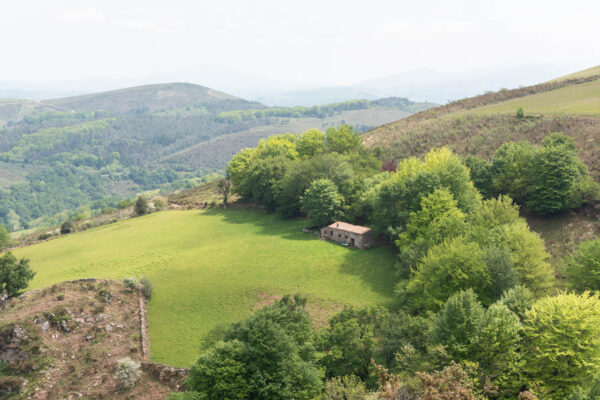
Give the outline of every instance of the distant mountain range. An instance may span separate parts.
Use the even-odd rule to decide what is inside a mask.
[[[449,101],[484,93],[485,91],[529,85],[546,81],[569,72],[569,67],[547,64],[490,67],[463,72],[443,72],[426,69],[411,71],[359,82],[343,86],[325,86],[313,83],[301,83],[280,81],[244,74],[229,68],[214,66],[206,66],[159,73],[144,77],[128,79],[99,78],[82,80],[33,82],[0,82],[0,98],[46,99],[98,92],[133,86],[167,82],[189,82],[213,88],[245,99],[257,101],[270,106],[311,106],[362,98],[371,100],[386,97],[406,97],[416,101],[426,101],[443,104]]]

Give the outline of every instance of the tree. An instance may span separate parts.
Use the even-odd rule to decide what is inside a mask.
[[[320,393],[322,386],[322,373],[316,366],[316,357],[314,347],[315,336],[311,320],[304,308],[306,301],[300,297],[284,296],[281,300],[270,306],[264,307],[245,320],[230,326],[226,332],[222,342],[218,343],[201,356],[190,372],[190,385],[208,399],[233,399],[250,398],[260,400],[274,399],[311,400]]]
[[[372,189],[374,193],[368,197],[373,201],[369,206],[371,212],[369,218],[376,230],[394,237],[396,233],[403,230],[411,213],[420,210],[422,199],[437,189],[446,189],[456,201],[458,208],[465,213],[473,211],[480,202],[480,196],[470,179],[468,170],[459,158],[447,148],[431,149],[423,160],[412,158],[402,161],[398,167],[398,171]]]
[[[10,235],[6,228],[1,224],[0,225],[0,250],[2,249],[10,246],[11,240]]]
[[[326,353],[321,362],[326,370],[327,378],[354,375],[361,379],[372,390],[376,385],[376,377],[371,360],[374,358],[377,345],[376,336],[380,327],[381,321],[385,317],[386,313],[384,309],[376,308],[356,309],[351,307],[347,307],[330,319],[328,328],[323,335],[323,349]]]
[[[325,137],[325,142],[327,151],[342,154],[348,153],[356,151],[360,148],[362,141],[359,133],[354,130],[350,125],[340,125],[337,129],[332,127],[327,129]]]
[[[446,348],[449,354],[454,361],[469,360],[474,360],[477,353],[476,345],[479,329],[485,316],[485,310],[477,298],[476,293],[471,289],[460,291],[450,297],[444,304],[434,319],[432,329],[430,335],[430,339],[433,344],[443,344]]]
[[[18,261],[10,251],[1,256],[0,259],[0,292],[5,289],[9,297],[15,296],[21,289],[25,289],[36,274],[31,269],[28,259],[21,259]]]
[[[299,156],[305,158],[310,158],[320,154],[325,150],[325,136],[322,132],[317,129],[309,129],[301,134],[296,146]]]
[[[243,360],[244,344],[236,340],[226,342],[219,342],[212,348],[201,356],[191,368],[187,380],[187,385],[191,390],[199,392],[204,395],[206,400],[219,400],[223,399],[232,400],[242,400],[247,398],[249,390],[249,385],[245,378],[247,371],[244,364],[241,360]]]
[[[490,276],[484,258],[484,252],[477,243],[468,241],[462,236],[433,247],[421,261],[418,265],[406,288],[406,295],[408,303],[413,310],[438,310],[450,296],[462,289],[472,288],[488,304],[490,303],[488,295],[490,283]]]
[[[219,190],[219,193],[222,195],[224,207],[227,205],[229,197],[231,185],[231,180],[229,174],[226,173],[226,176],[218,181],[217,186]]]
[[[491,164],[487,161],[481,158],[474,156],[467,156],[464,160],[464,164],[469,168],[470,176],[475,186],[484,198],[490,198],[494,192],[492,184],[492,177]]]
[[[75,227],[74,223],[70,220],[64,221],[60,228],[60,233],[63,234],[67,234],[71,233],[75,231]]]
[[[579,294],[562,293],[553,297],[546,297],[539,300],[526,312],[523,324],[524,330],[524,372],[536,393],[544,394],[543,398],[555,400],[567,398],[578,386],[589,386],[600,372],[600,295],[587,293]]]
[[[514,264],[512,260],[510,251],[506,248],[493,245],[484,250],[484,261],[487,267],[489,274],[491,283],[489,287],[488,297],[491,301],[495,301],[499,299],[505,291],[513,287],[519,283],[519,278],[518,271],[514,268]]]
[[[568,261],[568,276],[574,288],[581,291],[586,290],[600,290],[600,239],[588,240],[581,243],[575,254],[570,257]]]
[[[301,199],[302,209],[306,212],[308,217],[312,219],[314,223],[320,226],[324,226],[340,219],[343,215],[343,198],[339,193],[335,184],[330,179],[319,179],[312,182],[310,187],[306,191]]]
[[[228,163],[227,172],[228,176],[230,176],[233,192],[237,193],[241,197],[245,199],[249,199],[250,192],[247,186],[247,181],[250,165],[256,154],[256,148],[246,148],[236,153]]]
[[[521,285],[518,285],[514,287],[509,289],[503,293],[501,298],[500,298],[499,302],[505,305],[512,311],[522,320],[525,316],[525,312],[532,306],[535,301],[533,293],[526,287]]]
[[[445,189],[437,189],[422,199],[420,210],[410,214],[405,230],[399,236],[395,243],[399,251],[399,261],[404,272],[415,266],[431,247],[461,234],[465,228],[465,215],[458,207],[457,202],[449,191]]]
[[[520,142],[511,142],[503,144],[495,153],[492,158],[491,165],[492,183],[495,192],[508,195],[517,201],[521,203],[525,201],[530,191],[531,185],[530,179],[531,175],[530,172],[536,149],[528,142],[522,141]]]
[[[134,208],[135,214],[139,216],[147,214],[149,210],[148,206],[148,202],[146,198],[142,195],[138,196],[134,205]]]

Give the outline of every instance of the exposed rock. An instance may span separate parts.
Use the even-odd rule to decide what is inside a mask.
[[[43,322],[41,326],[42,331],[44,332],[48,331],[48,330],[50,326],[49,320],[48,322],[47,320]]]

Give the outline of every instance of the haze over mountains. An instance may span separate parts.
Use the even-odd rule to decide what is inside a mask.
[[[49,99],[119,89],[126,87],[169,82],[189,82],[213,88],[245,99],[257,101],[270,106],[311,106],[356,99],[367,99],[372,100],[384,97],[406,97],[416,101],[426,101],[443,104],[449,101],[480,94],[486,91],[529,85],[542,82],[570,72],[569,67],[552,64],[530,64],[515,66],[496,66],[460,72],[446,72],[424,69],[405,72],[362,81],[347,85],[328,85],[320,83],[280,81],[250,75],[228,68],[217,66],[205,66],[168,71],[137,78],[98,78],[78,80],[30,82],[16,82],[0,81],[0,98]]]

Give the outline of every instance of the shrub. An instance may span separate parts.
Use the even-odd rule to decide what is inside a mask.
[[[152,200],[153,203],[156,210],[160,210],[164,209],[167,205],[167,202],[165,198],[163,197],[154,197]]]
[[[205,400],[206,398],[204,395],[198,392],[192,392],[188,391],[186,392],[171,392],[168,397],[167,400]]]
[[[136,288],[137,284],[137,283],[136,279],[132,277],[128,277],[123,279],[123,283],[127,291],[131,292]]]
[[[139,216],[147,214],[149,210],[148,202],[146,198],[145,197],[140,195],[137,199],[135,203],[134,208],[135,213]]]
[[[137,382],[141,375],[140,363],[134,361],[127,357],[119,360],[116,372],[114,376],[119,388],[125,390],[133,388]]]
[[[329,380],[326,382],[324,394],[321,396],[321,400],[338,400],[342,399],[347,400],[364,400],[367,394],[366,386],[355,376],[350,375],[350,376],[337,377]]]
[[[35,272],[31,270],[28,259],[22,259],[18,261],[11,252],[8,252],[0,257],[0,293],[2,289],[6,289],[8,296],[14,296],[22,289],[26,288],[35,275]]]
[[[142,277],[140,281],[140,283],[142,287],[142,293],[143,295],[147,300],[151,300],[153,293],[153,286],[151,282],[146,278]]]
[[[1,224],[0,225],[0,250],[2,249],[10,246],[11,240],[9,233],[5,227]]]
[[[567,271],[574,288],[578,290],[600,290],[600,238],[593,241],[589,240],[581,243],[575,255],[570,257],[568,261],[568,267]]]
[[[68,220],[64,222],[63,223],[60,228],[60,233],[63,234],[67,234],[71,233],[75,231],[75,226],[73,222],[69,220]]]
[[[519,107],[516,112],[516,117],[520,119],[524,118],[524,111],[522,107]]]

